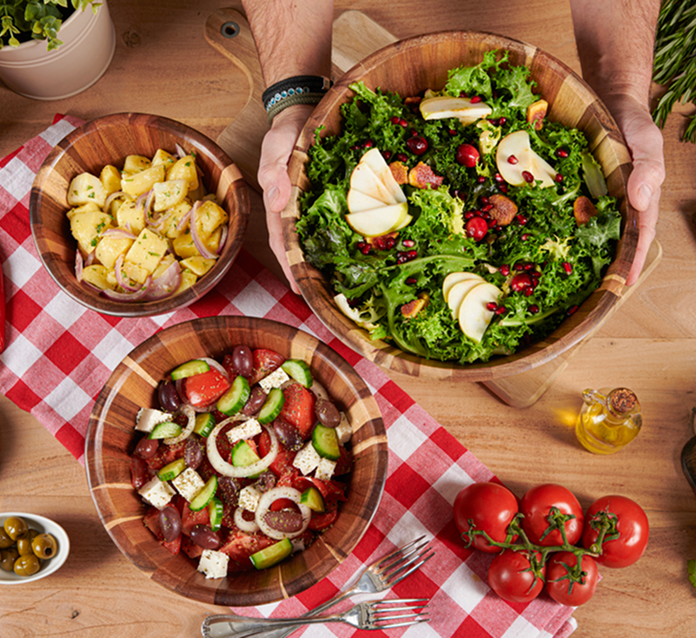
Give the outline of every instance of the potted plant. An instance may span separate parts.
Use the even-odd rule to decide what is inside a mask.
[[[84,90],[98,80],[108,67],[115,49],[115,32],[106,1],[86,0],[0,0],[0,79],[11,89],[25,96],[45,100],[66,98]]]

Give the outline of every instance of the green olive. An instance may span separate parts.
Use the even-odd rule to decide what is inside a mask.
[[[7,533],[4,528],[5,527],[0,527],[0,549],[5,549],[14,546],[14,541]]]
[[[5,531],[14,542],[28,533],[29,529],[25,520],[20,517],[13,516],[5,519],[3,526]]]
[[[20,538],[16,542],[16,548],[20,556],[34,553],[32,545],[32,540],[27,536]]]
[[[15,573],[20,576],[30,576],[38,572],[41,566],[39,558],[33,554],[26,554],[28,555],[19,556],[16,560],[13,568]]]
[[[8,572],[12,572],[14,567],[15,560],[19,557],[19,553],[15,547],[11,547],[0,551],[0,568]]]
[[[57,543],[54,537],[50,534],[44,533],[45,534],[40,534],[35,537],[32,542],[32,549],[34,554],[38,557],[44,559],[51,559],[57,552]]]

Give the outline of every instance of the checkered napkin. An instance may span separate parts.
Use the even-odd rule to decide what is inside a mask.
[[[0,238],[7,303],[6,348],[1,357],[0,390],[20,408],[33,414],[82,464],[86,429],[93,403],[112,370],[136,346],[162,328],[194,318],[222,314],[264,317],[305,329],[334,348],[351,363],[373,391],[387,426],[389,445],[388,476],[382,502],[369,529],[351,556],[326,579],[294,598],[279,603],[236,611],[255,616],[300,614],[328,599],[348,584],[362,567],[422,534],[430,537],[437,556],[390,591],[389,597],[431,597],[432,621],[406,629],[390,630],[390,634],[417,637],[515,638],[566,637],[577,627],[571,608],[558,605],[544,595],[529,604],[508,604],[497,597],[487,586],[486,573],[492,557],[464,549],[452,520],[451,506],[458,491],[470,482],[492,480],[492,473],[382,372],[378,367],[346,347],[325,329],[304,302],[247,253],[242,251],[225,280],[213,291],[186,309],[153,318],[132,319],[103,316],[80,306],[61,291],[42,267],[31,236],[28,215],[29,193],[34,178],[51,147],[82,122],[72,117],[57,116],[51,127],[0,162]],[[358,631],[345,624],[314,625],[302,634],[309,637],[351,636]]]

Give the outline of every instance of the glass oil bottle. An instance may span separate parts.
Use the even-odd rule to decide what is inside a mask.
[[[583,398],[584,404],[578,415],[576,422],[576,436],[580,443],[591,452],[599,454],[612,454],[622,449],[632,441],[638,434],[642,425],[641,408],[635,393],[626,388],[616,388],[612,390],[604,389],[598,391],[589,389],[583,390]]]

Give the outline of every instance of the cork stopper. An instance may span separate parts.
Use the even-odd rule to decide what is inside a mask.
[[[634,392],[626,388],[619,388],[612,390],[609,397],[610,407],[615,413],[624,414],[630,412],[637,404],[637,398]]]

